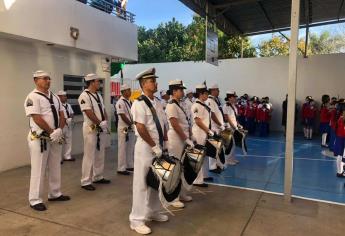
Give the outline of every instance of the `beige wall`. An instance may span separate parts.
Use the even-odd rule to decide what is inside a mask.
[[[24,106],[24,100],[28,93],[33,90],[34,86],[32,77],[32,73],[36,70],[41,69],[45,70],[51,73],[52,81],[52,91],[57,91],[63,88],[63,74],[80,75],[84,75],[88,73],[94,72],[103,77],[107,78],[105,96],[109,98],[109,73],[102,72],[101,60],[101,56],[78,51],[73,49],[50,47],[43,44],[0,38],[0,79],[1,83],[0,90],[0,104],[1,112],[0,121],[1,125],[0,140],[1,153],[0,164],[0,172],[9,169],[29,164],[30,159],[26,139],[28,132],[28,118],[25,117]],[[73,135],[73,154],[82,153],[83,144],[81,130],[81,125],[82,117],[77,117],[78,123],[75,125]],[[110,109],[109,99],[105,99],[107,110]]]
[[[237,59],[221,60],[218,67],[202,62],[188,62],[166,63],[126,65],[124,75],[128,78],[134,78],[136,74],[145,69],[151,67],[156,67],[159,78],[158,81],[160,89],[167,89],[169,80],[177,79],[182,79],[189,88],[195,88],[196,84],[201,83],[206,80],[208,85],[215,83],[219,84],[221,92],[221,97],[224,98],[225,91],[234,90],[240,95],[247,93],[250,95],[256,95],[260,97],[269,96],[274,107],[273,118],[271,125],[272,129],[277,130],[281,130],[281,104],[285,98],[287,91],[288,69],[288,57],[273,57],[271,58],[259,58]],[[345,54],[334,54],[332,55],[325,55],[313,56],[306,59],[299,57],[298,64],[297,98],[300,104],[308,94],[312,96],[319,102],[322,94],[327,93],[333,96],[345,97],[344,81],[345,73]],[[299,121],[296,125],[300,125]]]

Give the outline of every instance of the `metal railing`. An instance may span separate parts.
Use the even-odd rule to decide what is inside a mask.
[[[131,23],[134,23],[135,21],[135,16],[134,14],[130,12],[125,10],[119,6],[117,4],[117,0],[77,0],[84,3],[99,10],[103,11],[109,14],[114,15],[118,17]]]

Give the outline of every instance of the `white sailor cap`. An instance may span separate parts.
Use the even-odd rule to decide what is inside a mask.
[[[90,81],[98,79],[97,75],[93,73],[89,73],[91,74],[88,74],[84,77],[85,81]]]
[[[154,69],[156,68],[150,68],[146,70],[141,72],[140,73],[136,75],[136,80],[145,79],[153,78],[157,78],[159,77],[155,75],[156,70]]]
[[[59,96],[63,96],[67,95],[67,92],[62,90],[61,90],[57,92],[58,97]]]
[[[33,73],[33,78],[42,77],[50,77],[49,73],[46,72],[42,70],[37,70],[37,71]]]
[[[226,94],[227,97],[238,97],[235,91],[227,91]]]
[[[204,84],[198,84],[197,86],[196,84],[196,89],[207,89],[207,86]]]
[[[196,86],[196,93],[201,93],[208,92],[207,87],[205,83],[197,85]]]
[[[132,88],[128,85],[126,84],[122,84],[124,85],[121,85],[120,91],[122,92],[122,91]]]
[[[194,91],[190,89],[188,89],[187,91],[186,89],[186,94],[194,93]]]
[[[218,84],[213,84],[213,85],[208,88],[210,89],[219,89],[219,88]]]
[[[166,90],[161,90],[160,93],[161,97],[167,95],[168,94]]]
[[[182,80],[180,80],[176,79],[176,80],[169,81],[169,89],[176,88],[186,89],[186,88],[183,83]]]

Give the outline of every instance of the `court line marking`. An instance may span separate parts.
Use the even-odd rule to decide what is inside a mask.
[[[223,187],[227,187],[232,188],[246,190],[260,192],[276,195],[282,196],[285,194],[281,193],[264,190],[257,189],[244,187],[236,186],[232,185],[228,185],[215,183],[208,183],[211,185],[219,186]],[[336,205],[345,206],[345,203],[341,203],[337,202],[324,200],[312,198],[295,195],[292,195],[292,197],[300,199],[312,201],[324,203]]]
[[[285,144],[286,142],[281,141],[277,140],[263,139],[258,138],[254,138],[248,137],[247,140],[251,140],[265,142],[273,142]],[[298,142],[294,142],[294,144],[297,144],[311,146],[315,146],[320,147],[320,145],[312,143],[306,143]]]
[[[242,157],[265,157],[270,158],[285,159],[285,157],[279,156],[262,155],[253,155],[249,154],[245,155],[240,154],[235,156]],[[295,157],[293,158],[299,160],[303,160],[320,161],[329,161],[333,162],[337,160],[334,159],[329,160],[325,159],[319,159],[309,158],[299,157]]]

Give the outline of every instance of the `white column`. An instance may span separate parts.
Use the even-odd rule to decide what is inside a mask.
[[[286,140],[285,163],[284,188],[284,198],[286,202],[291,202],[292,188],[293,166],[293,157],[294,139],[295,117],[296,88],[297,78],[297,49],[299,30],[300,6],[300,0],[292,0],[291,17],[291,30],[290,43],[289,66],[288,91],[288,100],[287,117]]]

